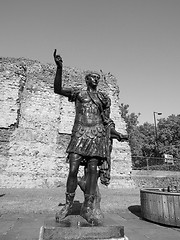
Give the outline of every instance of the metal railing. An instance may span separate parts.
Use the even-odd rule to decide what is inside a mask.
[[[180,159],[176,158],[170,159],[169,160],[161,157],[152,157],[136,156],[132,156],[132,169],[135,170],[152,170],[169,171],[180,171]]]

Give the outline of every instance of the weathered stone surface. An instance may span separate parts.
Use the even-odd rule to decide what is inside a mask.
[[[59,223],[55,223],[54,218],[52,219],[50,218],[46,220],[43,227],[41,227],[40,232],[39,240],[63,240],[67,239],[72,240],[81,239],[79,240],[84,240],[103,239],[101,240],[110,239],[119,239],[124,240],[124,227],[122,226],[110,216],[106,216],[103,223],[96,226],[93,226],[86,222],[87,221],[80,216],[78,215],[72,215],[70,216],[69,216],[64,220]]]
[[[58,186],[65,184],[68,171],[68,166],[65,162],[66,156],[65,150],[69,141],[74,118],[74,103],[68,102],[66,98],[53,93],[53,84],[55,73],[55,67],[52,63],[44,65],[37,61],[20,58],[21,59],[9,58],[1,58],[0,71],[0,109],[1,113],[0,124],[0,164],[1,168],[0,175],[0,183],[1,187],[49,187]],[[129,179],[129,173],[131,170],[131,157],[129,143],[120,143],[115,140],[113,144],[112,159],[112,186],[119,186],[117,179]],[[102,78],[99,88],[108,93],[112,101],[111,116],[116,125],[116,129],[122,133],[126,133],[126,125],[119,112],[119,90],[116,83],[116,79],[110,74],[105,74],[101,72]],[[64,67],[63,76],[65,86],[85,87],[84,77],[86,72],[74,68]],[[129,181],[124,181],[126,186],[130,183]]]

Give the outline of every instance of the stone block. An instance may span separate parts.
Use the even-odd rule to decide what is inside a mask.
[[[127,239],[124,235],[124,226],[122,226],[114,219],[110,216],[106,216],[103,222],[97,226],[94,226],[86,222],[87,221],[80,216],[78,215],[72,215],[70,216],[69,216],[64,220],[59,223],[56,223],[54,218],[50,218],[45,220],[44,225],[41,227],[40,231],[39,240],[74,240],[76,239],[83,240],[104,239],[102,240],[109,239],[122,239],[120,240]]]

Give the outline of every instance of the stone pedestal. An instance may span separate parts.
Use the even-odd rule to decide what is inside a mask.
[[[49,217],[49,218],[45,220],[44,224],[41,228],[40,231],[39,240],[77,240],[77,239],[81,240],[106,239],[114,239],[127,240],[127,239],[124,235],[124,227],[119,225],[118,222],[109,216],[105,216],[104,222],[98,225],[99,226],[94,226],[86,222],[87,221],[80,216],[78,215],[71,215],[59,223],[55,223],[55,217]]]

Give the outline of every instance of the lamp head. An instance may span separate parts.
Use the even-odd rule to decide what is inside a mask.
[[[153,112],[153,113],[158,115],[162,115],[162,113],[160,112]]]

